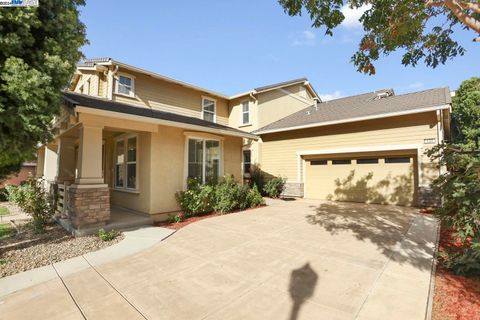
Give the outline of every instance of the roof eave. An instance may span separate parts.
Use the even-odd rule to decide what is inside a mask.
[[[305,129],[326,126],[346,123],[350,123],[369,120],[393,117],[427,112],[439,110],[450,109],[450,104],[441,105],[427,108],[417,109],[399,112],[376,115],[363,117],[359,117],[347,119],[317,123],[307,124],[308,125],[295,126],[283,128],[267,130],[253,131],[257,135],[268,134],[273,133]]]

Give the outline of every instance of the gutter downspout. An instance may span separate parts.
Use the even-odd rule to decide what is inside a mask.
[[[117,65],[113,71],[110,68],[108,71],[108,77],[107,81],[108,85],[107,92],[107,99],[109,100],[113,100],[113,87],[114,77],[117,72],[118,72],[119,66]]]

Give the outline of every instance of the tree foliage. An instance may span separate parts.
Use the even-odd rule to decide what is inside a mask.
[[[390,0],[278,0],[286,12],[292,17],[307,12],[312,22],[312,26],[317,28],[324,27],[327,35],[333,35],[333,29],[342,23],[345,18],[341,8],[348,6],[353,9],[368,8],[360,18],[364,31],[364,35],[360,42],[358,51],[352,56],[352,60],[358,71],[372,75],[376,73],[374,63],[383,55],[387,55],[399,49],[404,50],[402,61],[403,65],[415,65],[422,59],[426,65],[434,68],[440,64],[445,64],[448,59],[464,54],[465,49],[453,39],[454,28],[457,24],[480,34],[480,7],[478,3],[456,0],[421,1],[417,0],[406,0],[402,1]],[[476,40],[480,40],[480,36]]]
[[[476,141],[480,136],[480,78],[475,77],[463,82],[455,93],[455,97],[453,99],[452,119],[457,127],[458,134],[454,136],[454,142],[457,143],[464,144],[468,148],[472,148],[476,147]]]
[[[480,152],[476,149],[476,140],[480,133],[480,78],[473,78],[463,82],[457,91],[453,101],[453,118],[461,134],[455,136],[452,142],[438,146],[428,152],[431,158],[448,170],[433,182],[433,187],[442,199],[442,205],[435,210],[436,215],[447,229],[454,231],[454,236],[459,240],[456,245],[445,248],[444,257],[445,265],[460,274],[480,274]]]
[[[65,88],[75,69],[75,64],[82,56],[79,48],[87,43],[85,27],[79,20],[78,7],[84,5],[84,0],[40,0],[39,7],[21,7],[1,8],[0,13],[0,171],[7,171],[22,162],[33,157],[35,149],[38,143],[48,141],[51,136],[49,126],[59,108],[60,90]]]

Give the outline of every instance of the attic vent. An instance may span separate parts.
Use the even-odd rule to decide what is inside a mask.
[[[394,95],[394,93],[390,90],[387,90],[383,91],[375,92],[375,96],[374,96],[373,100],[378,100],[380,99],[389,97]]]

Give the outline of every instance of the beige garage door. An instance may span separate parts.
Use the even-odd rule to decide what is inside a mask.
[[[339,201],[404,205],[415,205],[415,157],[411,155],[393,155],[391,156],[347,157],[314,158],[306,160],[305,185],[305,198]]]

